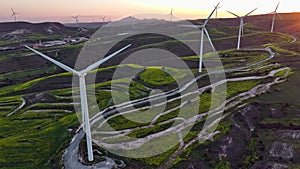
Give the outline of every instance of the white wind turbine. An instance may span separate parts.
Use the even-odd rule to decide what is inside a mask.
[[[222,6],[214,6],[214,8],[216,8],[215,18],[218,18],[218,9],[222,8],[220,7]]]
[[[15,23],[17,20],[16,15],[20,15],[21,14],[17,12],[16,13],[12,7],[11,9],[12,15],[10,16],[15,18],[14,19]]]
[[[182,26],[187,27],[200,28],[201,30],[201,35],[200,46],[199,63],[199,72],[202,72],[202,68],[203,52],[204,35],[205,33],[207,37],[212,47],[213,47],[213,44],[210,37],[208,32],[206,28],[206,26],[211,17],[218,7],[218,5],[221,3],[218,3],[215,7],[214,9],[202,25],[179,25]]]
[[[79,16],[79,15],[75,16],[72,16],[72,18],[74,18],[78,28],[79,25],[79,18],[78,20]]]
[[[102,19],[102,22],[105,22],[106,16],[103,17],[99,19]]]
[[[282,17],[277,13],[277,10],[279,6],[280,2],[279,1],[275,9],[271,14],[273,14],[272,24],[271,29],[271,33],[273,33],[274,29],[276,15],[278,15],[279,19],[280,18]]]
[[[255,8],[255,9],[243,16],[239,16],[239,15],[232,13],[234,12],[226,11],[240,19],[239,33],[238,37],[237,50],[241,49],[240,48],[241,35],[245,34],[244,33],[244,18],[248,16],[258,8]]]
[[[173,8],[172,8],[170,13],[168,14],[170,17],[170,21],[173,21],[173,16],[174,18],[173,12]]]
[[[132,45],[130,44],[121,49],[95,63],[80,71],[75,70],[67,66],[38,51],[27,46],[24,46],[27,48],[44,58],[53,63],[61,68],[78,76],[79,78],[80,93],[80,97],[82,113],[82,119],[83,127],[85,130],[87,142],[88,157],[89,161],[93,161],[94,160],[93,156],[92,143],[89,116],[87,99],[86,88],[86,82],[85,78],[87,74],[87,73],[96,68],[102,64],[118,54],[126,49]]]

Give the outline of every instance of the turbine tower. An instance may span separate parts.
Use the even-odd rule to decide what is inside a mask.
[[[81,106],[82,114],[82,119],[83,127],[85,130],[87,142],[88,157],[89,161],[93,161],[94,160],[93,155],[92,143],[89,116],[86,89],[86,82],[85,78],[87,74],[87,73],[96,68],[113,57],[120,53],[132,45],[130,44],[121,49],[95,63],[80,71],[75,70],[67,66],[38,51],[27,46],[24,46],[27,48],[32,51],[38,55],[51,62],[63,69],[76,75],[79,77],[80,95]]]
[[[72,16],[73,19],[74,17],[77,27],[79,26],[79,18],[78,20],[79,16],[79,15],[75,16]]]
[[[221,6],[216,7],[218,6],[214,6],[214,8],[216,8],[215,18],[218,18],[218,9],[222,8],[221,7]]]
[[[213,14],[217,9],[219,4],[221,3],[218,3],[215,7],[214,9],[202,25],[179,25],[182,26],[187,27],[200,28],[201,30],[200,48],[199,61],[199,70],[197,71],[202,72],[202,68],[203,52],[204,35],[205,33],[212,47],[214,47],[208,32],[206,28],[206,26]]]
[[[255,8],[255,9],[243,16],[239,16],[239,15],[232,13],[234,12],[226,11],[229,13],[235,16],[240,19],[239,33],[238,37],[237,50],[241,49],[240,48],[241,35],[245,34],[244,33],[244,18],[248,16],[258,8]]]
[[[15,23],[17,20],[17,19],[16,15],[20,15],[21,14],[17,12],[16,13],[12,7],[11,9],[12,15],[10,16],[15,18],[14,19]]]
[[[277,10],[279,6],[280,2],[279,1],[274,11],[270,13],[273,14],[272,24],[271,29],[271,33],[273,33],[274,29],[276,15],[278,15],[281,19],[281,17],[277,12]]]

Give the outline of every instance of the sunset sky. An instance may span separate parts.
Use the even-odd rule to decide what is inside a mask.
[[[0,21],[3,22],[12,21],[10,8],[14,8],[16,12],[22,13],[17,16],[18,20],[35,22],[46,21],[73,22],[74,20],[70,16],[80,15],[80,21],[83,22],[100,21],[102,16],[106,16],[111,17],[111,21],[117,19],[132,15],[146,13],[155,13],[168,14],[173,7],[174,9],[174,15],[179,18],[184,19],[188,18],[190,19],[203,18],[207,16],[213,8],[214,5],[220,2],[222,7],[219,11],[219,17],[233,17],[225,11],[228,10],[241,14],[245,14],[258,6],[258,10],[254,14],[268,13],[273,11],[278,2],[277,0],[197,0],[1,0],[0,11]],[[300,12],[300,2],[295,0],[282,0],[279,7],[278,12]]]

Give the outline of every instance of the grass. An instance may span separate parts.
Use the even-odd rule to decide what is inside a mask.
[[[271,118],[268,118],[264,119],[259,123],[267,125],[274,124],[279,124],[284,126],[285,127],[296,126],[300,126],[300,122],[298,118],[283,118],[277,119]]]
[[[229,98],[235,95],[249,90],[258,85],[261,82],[258,80],[249,80],[247,81],[230,82],[227,83],[227,92],[226,97]]]
[[[32,34],[27,36],[23,39],[26,40],[31,40],[35,41],[44,40],[53,40],[60,39],[61,37],[61,35],[52,35],[36,34]]]
[[[74,106],[73,105],[68,103],[64,104],[57,104],[41,103],[37,103],[29,107],[29,110],[36,110],[51,109],[58,109],[69,110],[73,110],[74,108]]]
[[[282,70],[276,73],[275,74],[274,76],[277,77],[283,77],[287,74],[288,70]]]
[[[263,47],[268,47],[272,49],[274,51],[281,54],[286,54],[290,56],[296,56],[299,54],[296,52],[292,51],[281,48],[277,45],[273,44],[264,44]]]
[[[243,163],[244,167],[249,168],[247,167],[251,167],[258,159],[259,161],[259,155],[258,157],[259,151],[258,153],[259,142],[258,144],[259,140],[257,138],[253,138],[254,137],[250,138],[250,139],[247,152],[248,156],[244,159]]]
[[[56,70],[56,66],[51,66],[51,67],[36,69],[30,70],[26,70],[10,72],[5,74],[1,74],[0,77],[0,81],[12,80],[16,80],[28,77],[31,77],[37,75],[41,75],[50,73],[54,73]]]
[[[149,135],[160,132],[161,131],[163,131],[167,129],[173,125],[171,124],[175,123],[173,121],[165,124],[159,124],[152,127],[147,128],[143,129],[136,130],[127,135],[129,137],[138,138],[142,138]]]
[[[147,69],[141,73],[139,75],[140,80],[143,82],[151,85],[160,86],[171,84],[175,83],[177,79],[178,80],[183,78],[187,75],[182,71],[170,68],[152,67],[147,67]]]
[[[216,169],[231,169],[230,164],[226,159],[222,159],[217,165],[215,168]]]
[[[5,138],[0,139],[0,162],[3,167],[16,168],[51,168],[51,165],[49,163],[49,159],[53,158],[64,143],[71,138],[71,136],[67,129],[70,126],[77,125],[77,119],[75,114],[66,115],[57,121],[51,120],[27,120],[29,121],[20,120],[0,119],[2,125],[0,129],[1,136]]]

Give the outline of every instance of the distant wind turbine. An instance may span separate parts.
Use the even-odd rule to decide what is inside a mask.
[[[79,15],[75,16],[72,16],[72,18],[74,18],[77,25],[78,27],[79,25],[79,18],[78,20],[79,16]]]
[[[221,3],[218,3],[215,7],[214,9],[202,25],[179,25],[182,26],[187,27],[200,28],[201,30],[201,35],[200,46],[199,63],[199,70],[197,71],[202,72],[202,68],[203,52],[204,35],[205,33],[207,37],[212,47],[213,47],[213,44],[210,37],[208,32],[206,28],[206,26],[213,14],[217,9],[219,4]]]
[[[241,35],[245,34],[244,33],[244,18],[248,16],[258,8],[255,8],[255,9],[243,16],[239,16],[239,15],[232,13],[234,12],[226,11],[229,13],[235,16],[240,19],[239,33],[238,37],[237,50],[241,49],[240,48]]]
[[[273,14],[272,24],[271,29],[271,33],[273,33],[274,29],[276,14],[280,19],[281,17],[277,12],[277,10],[279,6],[280,2],[279,1],[274,11],[269,14]]]
[[[215,6],[213,7],[216,8],[216,12],[215,10],[216,14],[215,12],[215,18],[218,18],[218,9],[222,8],[220,7],[222,6],[217,6],[219,7]]]
[[[44,58],[53,63],[61,68],[78,76],[79,77],[80,95],[82,114],[82,119],[83,127],[85,130],[87,142],[88,157],[89,161],[93,161],[94,160],[93,155],[92,143],[91,136],[90,122],[88,108],[86,86],[86,82],[85,78],[87,74],[87,73],[96,68],[102,64],[118,54],[126,49],[132,45],[130,44],[121,49],[95,63],[80,71],[74,70],[74,69],[67,66],[38,51],[27,46],[25,46],[25,47]]]
[[[16,15],[20,15],[21,14],[17,12],[16,13],[12,7],[11,9],[12,15],[10,16],[15,18],[14,19],[15,23],[17,20],[17,19]]]
[[[173,12],[173,8],[172,8],[170,13],[168,14],[170,17],[170,21],[173,21],[173,16],[174,18]]]
[[[102,19],[103,22],[105,22],[106,16],[103,17],[99,19]]]

